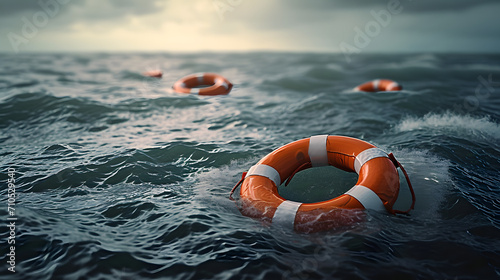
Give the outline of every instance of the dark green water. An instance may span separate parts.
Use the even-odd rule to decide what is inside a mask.
[[[342,55],[273,53],[207,54],[64,54],[0,55],[0,216],[2,220],[0,279],[429,279],[497,279],[500,275],[500,55],[364,55],[347,64]],[[367,220],[350,228],[312,234],[294,233],[242,216],[228,194],[243,172],[271,151],[287,143],[318,134],[343,135],[362,139],[394,154],[406,168],[415,188],[417,203],[410,216],[395,216],[367,211]],[[308,202],[336,196],[348,190],[356,182],[356,175],[327,168],[302,171],[281,194],[289,199]],[[177,79],[195,72],[218,72],[236,85],[228,96],[207,97],[172,93],[169,89]],[[375,78],[390,78],[404,85],[404,91],[389,93],[351,92],[356,85]],[[10,235],[9,218],[15,218],[15,273],[9,271]],[[15,215],[8,214],[8,179],[15,179]],[[411,201],[408,189],[403,182],[396,208],[406,209]],[[164,79],[143,78],[140,72],[158,68],[164,71]]]

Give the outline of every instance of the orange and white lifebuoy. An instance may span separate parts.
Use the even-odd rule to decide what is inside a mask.
[[[358,139],[341,136],[318,135],[290,143],[275,150],[263,158],[247,172],[242,179],[233,189],[231,194],[241,182],[239,209],[243,215],[261,219],[293,229],[300,232],[310,232],[321,231],[348,225],[361,220],[362,215],[358,215],[362,211],[351,211],[356,209],[360,210],[368,209],[393,213],[407,213],[414,207],[414,193],[409,182],[413,200],[411,208],[405,212],[391,209],[398,198],[400,186],[398,173],[394,157],[371,144]],[[356,172],[359,176],[357,183],[347,192],[335,198],[325,201],[313,203],[303,203],[287,200],[278,194],[278,187],[284,182],[291,179],[296,172],[311,167],[328,166],[333,166],[349,172]]]
[[[143,76],[158,78],[162,78],[162,74],[161,70],[150,70],[152,71],[147,71],[142,73]]]
[[[213,73],[200,73],[186,76],[177,81],[173,86],[174,91],[180,93],[188,93],[202,95],[224,95],[228,94],[231,90],[233,85],[227,79],[220,75]]]
[[[375,92],[380,91],[398,91],[402,90],[402,86],[396,82],[391,80],[383,79],[377,79],[365,83],[360,85],[353,89],[356,91]]]

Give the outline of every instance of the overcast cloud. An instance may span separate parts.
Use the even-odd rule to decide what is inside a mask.
[[[357,52],[498,52],[500,45],[500,0],[356,0],[175,0],[153,1],[113,0],[6,0],[0,2],[0,52],[55,51],[241,51],[264,50],[339,52]]]

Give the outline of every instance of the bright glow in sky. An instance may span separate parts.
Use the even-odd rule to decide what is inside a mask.
[[[166,51],[171,52],[272,50],[277,51],[333,52],[498,52],[500,44],[500,2],[496,0],[348,0],[175,0],[151,1],[115,0],[5,0],[0,3],[0,51],[10,53],[40,51]]]

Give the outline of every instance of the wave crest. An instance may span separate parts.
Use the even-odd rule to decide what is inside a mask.
[[[500,138],[500,125],[489,118],[491,117],[476,117],[468,115],[459,115],[448,112],[442,114],[430,113],[427,114],[421,118],[409,117],[403,120],[396,128],[399,131],[410,131],[423,129],[427,129],[444,131],[469,132],[475,134],[486,135],[491,136],[496,138]]]

